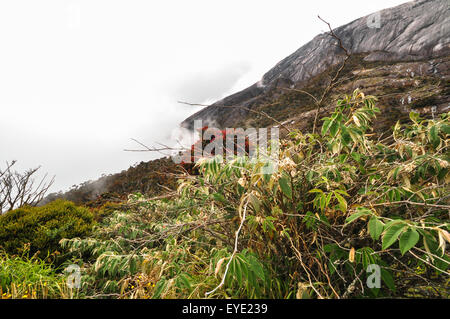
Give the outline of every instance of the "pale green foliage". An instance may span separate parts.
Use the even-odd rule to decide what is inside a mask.
[[[267,162],[236,158],[227,162],[217,158],[206,159],[197,164],[201,175],[181,177],[177,197],[151,201],[138,194],[129,197],[130,211],[114,213],[98,228],[93,238],[65,240],[63,246],[78,254],[85,262],[84,290],[88,294],[98,296],[106,295],[122,298],[201,298],[218,286],[225,274],[225,284],[207,297],[218,298],[282,298],[307,297],[336,298],[344,296],[408,296],[409,280],[419,280],[418,287],[432,287],[439,296],[445,296],[444,284],[450,259],[445,248],[448,240],[449,124],[449,113],[435,120],[424,120],[411,113],[412,124],[404,126],[397,124],[392,135],[372,133],[372,125],[378,110],[375,106],[376,99],[358,91],[338,101],[335,111],[324,119],[321,134],[304,134],[296,130],[284,141],[278,158],[271,165],[276,171],[266,174]],[[383,284],[381,290],[358,286],[350,292],[349,285],[358,276],[361,282],[365,282],[365,270],[369,264],[380,264]],[[236,240],[238,248],[233,256]]]

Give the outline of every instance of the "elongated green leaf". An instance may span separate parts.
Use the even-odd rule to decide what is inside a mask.
[[[386,230],[383,236],[382,243],[382,248],[383,250],[388,248],[389,247],[397,240],[399,236],[403,231],[406,226],[402,223],[401,222],[393,225]]]
[[[345,196],[350,196],[346,191],[338,189],[334,190],[335,193],[337,193],[341,194]]]
[[[250,264],[251,270],[252,271],[254,272],[256,276],[262,280],[265,280],[265,275],[264,270],[260,263],[256,257],[253,256],[248,259],[248,260]]]
[[[259,212],[260,210],[260,202],[259,200],[255,195],[251,194],[250,193],[249,198],[251,203],[255,211],[255,212]]]
[[[161,278],[156,285],[154,295],[153,293],[152,299],[159,299],[161,295],[165,289],[167,285],[167,281],[165,278]]]
[[[273,223],[269,218],[268,216],[264,221],[263,223],[263,227],[266,232],[267,230],[268,229],[272,229],[270,230],[276,231],[276,229]]]
[[[368,227],[369,233],[374,240],[378,240],[379,239],[384,228],[384,224],[376,217],[374,216],[369,220]]]
[[[242,267],[241,260],[238,258],[234,258],[232,262],[233,262],[235,267],[234,268],[234,274],[236,279],[237,279],[239,286],[243,285],[242,284]]]
[[[282,191],[284,195],[285,195],[290,199],[292,199],[292,191],[290,183],[288,179],[284,177],[283,177],[279,179],[279,184]]]
[[[333,193],[331,192],[326,196],[326,200],[325,205],[327,208],[331,200],[332,196]]]
[[[339,203],[339,204],[341,211],[345,213],[347,210],[347,202],[343,196],[336,192],[334,192],[334,194]]]
[[[380,271],[381,273],[381,277],[383,281],[391,291],[395,291],[395,283],[393,278],[389,271],[383,268],[382,267]]]
[[[341,140],[343,144],[343,145],[348,146],[352,140],[350,135],[347,129],[343,124],[341,127],[342,132],[341,135]]]
[[[438,135],[438,129],[436,125],[434,125],[429,129],[428,133],[430,141],[435,149],[436,148],[440,145],[440,139]]]
[[[400,250],[403,256],[408,250],[409,250],[416,245],[419,240],[420,236],[418,232],[413,228],[409,228],[402,234],[400,238],[399,243]]]
[[[375,260],[372,254],[374,253],[374,250],[369,247],[363,247],[357,251],[357,256],[361,255],[361,260],[364,269],[367,269],[368,266],[375,263]]]
[[[357,162],[360,163],[361,161],[361,154],[354,152],[353,152],[350,154],[353,159]]]
[[[322,128],[322,129],[321,133],[323,137],[326,133],[327,133],[329,129],[331,124],[332,124],[333,120],[331,120],[328,118],[327,117],[324,121]]]
[[[346,223],[350,223],[359,218],[363,216],[369,215],[372,213],[371,210],[370,210],[366,208],[358,208],[356,212],[348,217],[347,216]]]
[[[177,279],[178,285],[182,287],[184,286],[190,290],[191,288],[191,284],[189,278],[190,277],[186,274],[180,274]]]
[[[339,124],[334,121],[332,121],[332,123],[330,125],[330,133],[332,137],[335,137],[340,126],[339,125]]]

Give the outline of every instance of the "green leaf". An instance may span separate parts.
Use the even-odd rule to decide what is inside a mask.
[[[333,121],[328,118],[327,117],[324,121],[322,128],[321,135],[322,133],[322,137],[323,136],[328,132],[329,128]]]
[[[339,127],[338,123],[337,123],[333,121],[332,122],[330,126],[330,133],[332,137],[335,137],[339,128]]]
[[[375,263],[375,260],[372,254],[374,253],[374,250],[369,247],[363,247],[357,251],[357,256],[361,255],[361,260],[364,269],[367,269],[368,266]]]
[[[330,192],[326,197],[325,207],[328,207],[332,197],[332,192]]]
[[[369,221],[368,226],[369,234],[371,235],[372,239],[377,240],[380,238],[381,233],[382,233],[384,228],[384,224],[375,216],[373,216]]]
[[[191,290],[191,285],[189,280],[189,276],[186,274],[180,274],[177,279],[178,284],[182,287],[184,286],[185,287],[190,290]]]
[[[268,217],[264,220],[263,225],[264,230],[267,230],[268,228],[274,230],[272,231],[276,231],[276,229],[272,221],[269,218],[271,217]]]
[[[409,250],[416,245],[419,240],[420,236],[418,232],[413,228],[412,227],[410,228],[404,232],[400,238],[399,243],[400,250],[403,256],[408,250]]]
[[[401,167],[398,167],[394,169],[393,175],[393,179],[396,180],[397,178],[398,172],[399,172]]]
[[[391,291],[395,291],[395,285],[394,280],[392,276],[389,271],[383,268],[380,269],[381,277],[383,281]]]
[[[341,135],[341,139],[342,143],[346,146],[348,146],[352,140],[350,135],[347,129],[343,124],[341,127],[342,132]]]
[[[265,279],[265,275],[264,270],[261,264],[257,258],[253,256],[252,256],[248,258],[249,264],[250,262],[251,271],[253,271],[257,277],[264,281]]]
[[[303,219],[304,224],[305,223],[307,228],[309,229],[314,227],[316,223],[316,218],[314,214],[312,212],[308,211],[305,215]]]
[[[401,222],[398,222],[389,227],[385,232],[383,236],[382,243],[382,249],[384,250],[391,246],[398,238],[406,226]]]
[[[345,196],[350,196],[346,191],[338,189],[334,190],[335,193],[337,193],[341,194]]]
[[[234,275],[238,282],[239,286],[243,285],[242,284],[242,265],[240,260],[237,255],[236,257],[238,258],[234,258],[232,262],[233,264],[234,262]]]
[[[438,135],[438,129],[436,125],[434,125],[429,129],[428,133],[430,141],[435,149],[436,148],[440,145],[440,143],[441,141]]]
[[[331,224],[330,224],[328,219],[325,214],[321,214],[319,215],[320,219],[321,222],[329,227],[331,227]]]
[[[344,197],[340,195],[340,194],[335,191],[334,194],[339,203],[339,204],[341,211],[345,213],[347,210],[347,202],[344,198]]]
[[[420,117],[419,116],[420,114],[416,112],[412,111],[411,111],[409,115],[410,119],[415,123],[417,123]]]
[[[251,194],[249,195],[249,199],[255,211],[255,212],[259,212],[260,210],[260,202],[259,200],[255,195]]]
[[[289,199],[292,199],[292,191],[289,180],[287,178],[283,177],[279,179],[279,184],[282,191]]]
[[[153,293],[152,299],[159,299],[162,293],[165,289],[167,285],[168,282],[167,281],[165,278],[161,278],[156,285],[154,295]]]
[[[372,211],[369,209],[361,207],[359,207],[356,212],[348,217],[347,216],[346,222],[347,224],[352,222],[357,219],[363,216],[369,215],[372,214]]]
[[[450,125],[444,124],[440,127],[440,130],[445,134],[450,135]]]

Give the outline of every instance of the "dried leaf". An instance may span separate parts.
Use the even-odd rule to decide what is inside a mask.
[[[299,299],[305,299],[309,297],[308,290],[309,284],[299,282],[298,285],[298,289],[296,294],[296,298]]]
[[[443,254],[445,254],[446,245],[445,241],[444,236],[441,229],[440,228],[438,234],[439,238],[439,247],[442,251]]]
[[[215,273],[216,276],[219,272],[222,265],[226,258],[224,257],[225,258],[221,258],[218,262],[216,266]]]
[[[442,234],[445,240],[449,243],[450,243],[450,234],[445,230],[441,229],[440,231]]]
[[[355,260],[355,249],[356,248],[352,247],[349,253],[349,261],[353,263]]]

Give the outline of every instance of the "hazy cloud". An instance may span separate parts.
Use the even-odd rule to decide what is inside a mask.
[[[234,87],[241,77],[251,70],[251,64],[248,62],[237,62],[237,63],[208,70],[191,74],[182,75],[184,76],[176,82],[181,82],[176,85],[173,92],[173,96],[180,100],[192,103],[204,103],[208,101],[213,101],[223,98]]]
[[[0,1],[0,166],[7,160],[18,159],[17,168],[25,169],[42,165],[42,171],[56,176],[53,192],[90,179],[97,179],[100,175],[118,172],[137,162],[150,160],[161,154],[124,152],[123,149],[140,147],[129,138],[135,138],[151,146],[157,142],[174,143],[172,137],[179,123],[200,108],[177,104],[178,99],[198,103],[209,103],[257,82],[267,70],[326,28],[317,18],[318,12],[336,27],[377,10],[404,2],[400,0],[384,0],[365,2],[362,7],[360,0],[348,0],[344,6],[341,2],[322,0],[311,2],[294,0],[164,1],[72,0]]]

